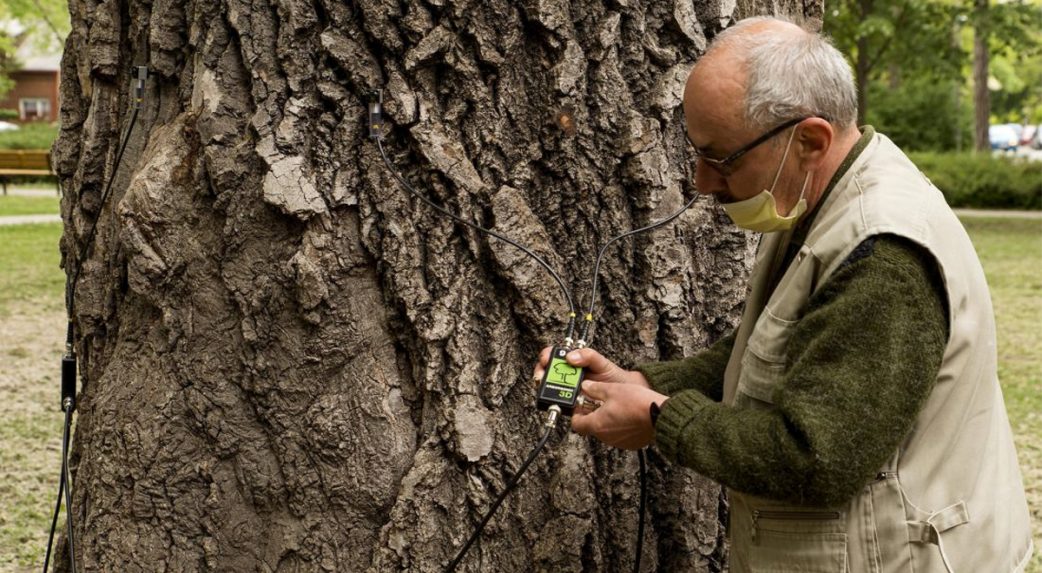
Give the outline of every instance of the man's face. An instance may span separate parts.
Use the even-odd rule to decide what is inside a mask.
[[[761,130],[751,129],[745,125],[743,105],[745,75],[736,71],[737,65],[726,60],[726,56],[719,56],[710,60],[703,60],[692,72],[688,79],[683,103],[688,138],[701,155],[717,159],[724,159],[764,134]],[[789,128],[751,149],[733,162],[717,167],[701,159],[696,162],[695,175],[696,188],[700,193],[714,196],[722,204],[750,198],[771,187],[774,178],[781,166],[782,171],[774,191],[780,212],[785,213],[795,202],[803,181],[794,158],[796,141],[783,167],[782,160],[785,146],[794,128]]]

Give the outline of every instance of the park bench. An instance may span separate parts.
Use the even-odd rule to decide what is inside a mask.
[[[57,178],[50,164],[50,153],[46,150],[0,150],[0,183],[3,189],[3,194],[7,196],[7,186],[11,177],[20,176],[43,176]]]

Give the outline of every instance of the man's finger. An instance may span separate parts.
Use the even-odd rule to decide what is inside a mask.
[[[535,387],[538,387],[545,373],[545,368],[549,362],[552,347],[546,347],[540,352],[538,362],[533,371],[532,382]]]
[[[610,384],[588,380],[583,380],[581,388],[583,393],[589,398],[603,402],[606,400]]]
[[[533,373],[532,380],[533,386],[538,387],[541,383],[542,379],[545,373],[545,369],[537,366]]]
[[[581,392],[576,401],[576,407],[586,409],[584,410],[591,412],[598,408],[603,404],[598,400],[593,399]]]
[[[608,371],[616,366],[601,354],[595,350],[588,348],[584,348],[571,351],[566,356],[566,360],[571,364],[577,366],[581,366],[592,372],[600,373]]]
[[[540,367],[545,367],[549,363],[550,359],[550,355],[552,347],[548,346],[543,349],[540,353],[538,363]]]
[[[574,432],[580,435],[587,436],[592,433],[594,425],[594,420],[590,418],[596,414],[590,413],[582,413],[578,410],[571,416],[571,427]]]

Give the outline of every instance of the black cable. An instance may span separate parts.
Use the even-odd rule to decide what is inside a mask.
[[[682,214],[698,199],[699,195],[696,193],[684,206],[666,218],[652,224],[624,233],[612,238],[603,245],[599,251],[594,265],[590,304],[581,331],[579,338],[589,344],[588,335],[597,298],[599,268],[604,255],[608,247],[615,242],[637,234],[653,230],[671,222]]]
[[[647,473],[646,468],[645,449],[638,450],[639,470],[640,493],[638,513],[638,519],[637,540],[635,554],[634,573],[639,573],[642,556],[643,543],[644,537],[646,505],[648,492],[647,487]]]
[[[77,368],[74,341],[75,293],[81,271],[97,230],[98,225],[137,120],[138,114],[143,101],[145,82],[149,76],[147,66],[137,66],[134,96],[134,108],[127,128],[118,147],[114,165],[102,194],[97,217],[92,222],[86,240],[83,244],[71,273],[66,282],[66,307],[68,319],[66,345],[66,354],[62,359],[62,408],[65,414],[62,449],[62,467],[59,482],[58,496],[53,517],[45,556],[44,573],[47,573],[58,516],[64,491],[67,518],[66,523],[71,573],[76,573],[75,554],[75,538],[72,512],[71,478],[68,458],[72,418],[76,403],[75,397]]]
[[[101,215],[121,164],[122,158],[130,139],[131,134],[135,126],[139,107],[135,107],[130,120],[129,126],[117,153],[114,167],[102,195],[98,215],[93,221],[86,240],[81,249],[70,282],[70,286],[67,290],[68,294],[66,304],[70,320],[71,321],[74,315],[75,293],[81,271],[88,251],[92,244]]]
[[[69,407],[66,411],[65,418],[65,425],[63,434],[62,455],[62,469],[64,480],[67,485],[65,489],[66,518],[67,532],[67,543],[69,551],[69,557],[71,572],[76,573],[75,550],[75,543],[71,492],[72,486],[69,464],[69,444],[71,440],[71,425],[73,408]]]
[[[561,289],[567,301],[571,317],[569,324],[574,326],[574,316],[576,309],[570,292],[563,280],[544,259],[523,245],[499,233],[482,227],[470,221],[464,219],[438,205],[416,190],[398,174],[388,157],[382,145],[382,137],[374,138],[388,170],[399,183],[412,194],[434,210],[466,226],[487,234],[507,243],[519,249],[532,258],[550,273]],[[571,325],[567,337],[571,337]]]
[[[455,558],[446,569],[446,573],[453,573],[468,551],[498,508],[515,487],[529,466],[535,459],[544,447],[556,426],[548,424],[542,438],[526,459],[515,475],[487,512],[464,546],[460,550]]]
[[[63,498],[63,491],[66,506],[68,539],[69,555],[72,573],[76,572],[74,550],[75,544],[73,534],[73,520],[71,512],[71,487],[66,487],[67,482],[71,484],[68,465],[68,449],[70,437],[72,414],[73,409],[70,407],[65,409],[65,414],[62,444],[62,463],[57,500],[51,526],[45,557],[45,562],[43,568],[43,573],[47,573],[50,560],[52,546],[59,513]]]
[[[60,473],[60,478],[56,504],[52,519],[52,523],[45,556],[45,562],[43,568],[43,573],[47,573],[50,560],[52,546],[58,518],[63,498],[63,493],[65,484],[64,459],[64,454],[62,458],[63,469]]]

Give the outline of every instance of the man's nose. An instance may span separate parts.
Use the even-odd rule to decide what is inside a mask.
[[[706,195],[710,195],[721,192],[726,192],[728,189],[727,179],[703,160],[699,159],[695,165],[695,182],[697,191],[701,194]]]

